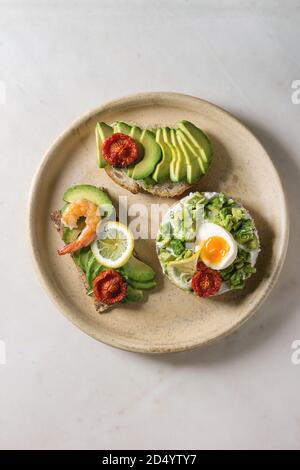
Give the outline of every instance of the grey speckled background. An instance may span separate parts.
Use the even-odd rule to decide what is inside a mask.
[[[2,246],[0,340],[5,341],[7,365],[0,365],[0,448],[300,448],[300,407],[299,400],[300,366],[291,363],[292,342],[300,337],[299,296],[299,225],[300,175],[299,138],[300,105],[291,103],[292,81],[300,80],[299,59],[299,2],[259,1],[119,1],[44,2],[12,0],[0,2],[0,112],[1,178],[0,197],[3,225],[0,236]],[[289,199],[292,226],[290,246],[286,263],[277,286],[259,313],[236,334],[203,350],[161,357],[147,357],[115,350],[96,342],[71,325],[49,301],[34,275],[26,244],[25,211],[30,181],[42,155],[51,142],[71,121],[90,108],[109,99],[135,92],[169,90],[192,94],[214,102],[235,114],[261,139],[280,173]]]

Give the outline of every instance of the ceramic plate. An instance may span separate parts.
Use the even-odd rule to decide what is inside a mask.
[[[171,93],[142,93],[110,102],[94,110],[76,122],[59,137],[44,157],[34,180],[30,200],[29,223],[30,238],[33,256],[41,281],[51,297],[67,318],[89,335],[109,345],[137,352],[169,352],[191,349],[228,335],[254,314],[271,290],[277,278],[285,257],[288,235],[288,220],[284,194],[278,175],[268,155],[260,143],[244,126],[228,113],[214,105],[194,97]],[[50,212],[61,207],[64,190],[75,183],[89,183],[106,188],[115,203],[120,195],[128,197],[128,204],[140,202],[148,205],[162,203],[172,205],[172,200],[157,198],[147,194],[133,195],[112,182],[103,170],[99,170],[96,164],[94,129],[97,120],[109,122],[120,120],[150,127],[172,125],[183,119],[190,120],[207,132],[214,145],[214,160],[209,172],[201,179],[196,188],[202,191],[222,191],[236,199],[240,199],[253,215],[260,235],[262,250],[258,260],[257,272],[247,283],[246,289],[211,299],[200,299],[177,288],[162,275],[155,251],[154,239],[136,241],[136,250],[140,257],[156,269],[158,276],[158,287],[147,296],[147,300],[142,303],[131,303],[114,309],[104,314],[97,314],[90,298],[86,296],[76,269],[70,257],[58,257],[56,251],[62,243],[50,220]]]

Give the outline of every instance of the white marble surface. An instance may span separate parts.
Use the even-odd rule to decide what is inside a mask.
[[[202,1],[156,0],[74,1],[0,0],[0,74],[2,97],[0,108],[0,198],[3,226],[1,231],[0,338],[6,345],[7,364],[0,366],[0,448],[111,448],[269,448],[300,448],[300,367],[291,363],[291,343],[300,337],[299,203],[300,197],[300,105],[291,104],[292,81],[299,79],[300,1]],[[257,315],[238,332],[222,342],[199,351],[166,356],[150,357],[119,351],[98,343],[75,328],[61,315],[42,290],[33,271],[26,240],[26,207],[31,179],[42,155],[53,140],[70,122],[89,109],[107,100],[134,92],[164,90],[189,93],[212,101],[234,113],[254,131],[270,153],[281,175],[290,203],[292,230],[287,261],[277,286]]]

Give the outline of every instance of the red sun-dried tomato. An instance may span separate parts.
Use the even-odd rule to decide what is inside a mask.
[[[193,275],[192,282],[192,288],[199,297],[209,297],[217,293],[221,286],[222,281],[221,277],[219,273],[206,266],[200,261],[197,266],[198,271]]]
[[[93,291],[96,298],[100,301],[108,305],[111,305],[124,299],[126,292],[127,288],[127,284],[123,278],[120,273],[112,269],[104,271],[97,276],[93,282]]]
[[[105,159],[109,164],[115,167],[126,167],[134,163],[138,158],[138,147],[134,139],[127,135],[122,133],[115,133],[110,137],[106,138],[102,146],[102,152]]]
[[[197,264],[197,271],[201,271],[207,269],[211,269],[209,268],[202,262],[200,258],[199,257]]]

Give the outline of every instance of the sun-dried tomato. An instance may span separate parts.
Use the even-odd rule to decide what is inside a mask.
[[[120,273],[112,269],[103,272],[98,275],[93,282],[93,291],[96,298],[100,301],[108,305],[111,305],[124,299],[126,292],[127,288],[127,284],[123,278]]]
[[[192,288],[198,296],[203,297],[209,297],[215,295],[219,290],[221,286],[222,281],[221,277],[219,273],[206,266],[202,262],[198,262],[197,269],[199,270],[193,275],[192,282]]]
[[[197,271],[201,271],[207,269],[211,269],[209,268],[202,262],[200,258],[199,257],[197,264]]]
[[[105,159],[111,166],[118,167],[126,167],[136,162],[138,158],[138,147],[134,139],[127,135],[122,133],[115,133],[110,137],[106,138],[102,145],[102,149],[103,155]]]

